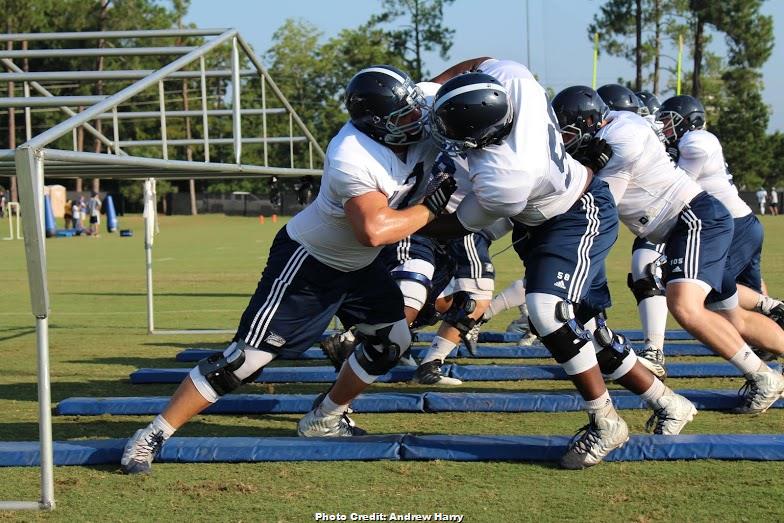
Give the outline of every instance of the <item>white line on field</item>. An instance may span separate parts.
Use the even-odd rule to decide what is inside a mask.
[[[104,311],[64,312],[56,311],[54,316],[85,316],[108,315],[121,315],[142,314],[146,315],[146,311]],[[173,314],[186,313],[209,312],[237,312],[241,309],[188,309],[186,310],[168,310],[162,311],[156,309],[155,314]],[[26,316],[30,315],[30,312],[0,312],[0,316]]]

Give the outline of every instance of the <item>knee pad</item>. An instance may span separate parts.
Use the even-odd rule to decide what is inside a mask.
[[[357,328],[356,337],[360,342],[349,360],[353,370],[365,383],[372,383],[377,378],[385,374],[395,366],[400,358],[408,349],[411,343],[411,334],[405,319],[397,322],[379,327],[359,324]]]
[[[255,380],[265,365],[274,359],[275,355],[268,352],[247,347],[242,341],[232,343],[224,352],[210,356],[200,361],[192,371],[190,375],[194,384],[206,399],[214,402],[220,396],[230,393],[241,385]]]
[[[538,330],[538,335],[547,349],[568,375],[574,375],[579,374],[596,365],[596,356],[592,346],[587,343],[591,340],[590,335],[576,319],[574,315],[574,308],[571,302],[563,300],[556,296],[543,293],[531,293],[526,296],[529,313],[529,324]]]
[[[648,298],[655,296],[665,296],[662,268],[666,261],[666,257],[662,256],[655,260],[644,267],[643,275],[639,278],[635,279],[633,273],[628,273],[627,278],[627,285],[632,292],[638,304]]]
[[[454,294],[453,301],[451,307],[443,316],[444,322],[456,328],[462,336],[466,335],[476,324],[476,320],[467,315],[473,313],[476,307],[476,302],[471,298],[467,292],[461,291]]]
[[[596,354],[596,358],[602,373],[607,379],[614,380],[619,379],[628,373],[636,362],[637,358],[628,341],[624,336],[613,332],[607,327],[606,323],[602,317],[598,316],[596,320],[597,327],[593,334],[593,338],[599,348]]]

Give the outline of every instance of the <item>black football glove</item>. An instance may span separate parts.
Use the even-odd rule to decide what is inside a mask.
[[[671,145],[667,145],[666,147],[666,151],[669,156],[673,162],[677,164],[677,163],[679,159],[679,150],[677,146]]]
[[[591,169],[595,173],[605,167],[612,157],[613,153],[611,148],[604,139],[593,137],[585,147],[584,147],[576,154],[575,159]]]
[[[445,173],[440,173],[435,175],[428,185],[425,191],[425,196],[422,202],[433,214],[437,216],[443,212],[447,205],[452,195],[457,190],[457,185],[453,177]]]

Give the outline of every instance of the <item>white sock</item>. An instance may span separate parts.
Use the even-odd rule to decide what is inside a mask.
[[[457,345],[453,342],[439,336],[435,336],[431,345],[431,346],[422,358],[420,365],[436,360],[444,361],[447,357]]]
[[[152,422],[150,426],[153,430],[162,432],[164,436],[164,440],[170,438],[176,430],[167,422],[163,416],[159,414]]]
[[[673,392],[665,386],[658,378],[654,377],[654,381],[648,390],[647,390],[639,396],[648,403],[652,407],[657,407],[656,403],[663,395]]]
[[[494,316],[506,310],[525,304],[525,289],[523,279],[516,280],[492,299],[489,307],[483,315],[483,319],[488,320]]]
[[[607,413],[612,410],[614,410],[610,396],[608,391],[606,391],[597,398],[593,400],[585,400],[585,405],[586,409],[590,414],[603,413]]]
[[[642,300],[638,306],[638,310],[646,342],[657,347],[659,349],[663,349],[668,310],[665,296],[653,296]]]
[[[348,410],[349,405],[339,405],[332,400],[328,393],[322,401],[317,409],[317,414],[326,417],[336,416],[340,416]]]
[[[760,372],[767,370],[772,372],[770,368],[754,353],[748,345],[744,343],[738,352],[731,358],[728,361],[737,368],[745,375],[753,373]]]

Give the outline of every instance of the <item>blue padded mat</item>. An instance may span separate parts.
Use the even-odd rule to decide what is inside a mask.
[[[245,437],[174,437],[165,444],[159,457],[159,462],[241,462],[286,461],[398,460],[507,461],[554,461],[560,458],[568,443],[570,436],[470,435],[436,435],[418,436],[395,434],[391,435],[347,438]],[[784,435],[729,435],[633,436],[624,447],[613,452],[607,457],[607,461],[623,461],[697,459],[784,461]],[[54,465],[79,465],[118,464],[126,441],[122,439],[99,440],[54,441]],[[35,466],[40,464],[40,450],[38,442],[0,442],[0,466]]]
[[[284,461],[392,460],[399,460],[402,435],[383,435],[355,437],[350,439],[281,437],[197,437],[173,438],[164,445],[157,462],[238,462]],[[121,439],[54,442],[54,465],[87,465],[119,463],[126,440]],[[0,466],[34,466],[40,464],[40,450],[38,442],[0,442]]]
[[[526,359],[531,358],[550,358],[550,353],[546,348],[540,345],[521,347],[514,344],[499,345],[478,345],[476,356],[472,356],[465,347],[461,345],[450,353],[448,357],[497,359],[510,358]],[[666,356],[714,356],[713,352],[703,345],[694,343],[670,343],[665,345],[664,349]],[[213,349],[193,348],[184,350],[176,355],[176,361],[185,362],[195,362],[219,352]],[[320,360],[326,359],[320,348],[311,348],[302,353],[301,357],[291,359]],[[420,358],[428,347],[412,347],[411,352],[415,358]]]
[[[558,412],[583,410],[583,401],[576,392],[548,393],[477,393],[427,392],[423,393],[374,393],[362,395],[352,403],[352,409],[361,413],[408,412],[412,413],[433,412]],[[305,413],[310,410],[316,394],[232,394],[225,396],[205,411],[209,414],[252,414]],[[170,397],[127,397],[105,398],[76,397],[65,399],[59,403],[56,410],[58,415],[154,415],[162,411]],[[736,390],[676,390],[688,398],[701,410],[729,410],[739,405],[740,401]],[[617,409],[648,409],[647,405],[637,396],[626,391],[611,391],[614,403]],[[784,408],[784,398],[776,402],[772,408]]]
[[[784,435],[691,435],[665,436],[641,435],[632,437],[624,447],[613,452],[607,457],[607,461],[683,460],[703,459],[784,461]],[[570,438],[565,436],[494,436],[433,435],[429,436],[407,436],[402,443],[402,460],[496,461],[556,461],[565,451]]]
[[[311,408],[317,394],[231,394],[222,397],[214,404],[204,411],[208,414],[249,414],[282,413],[307,413]],[[74,397],[59,402],[56,411],[58,415],[154,415],[160,413],[169,401],[169,397],[128,397],[104,398]],[[412,393],[377,393],[361,395],[352,402],[352,408],[358,412],[424,412],[424,394]]]
[[[462,365],[452,364],[450,370],[450,376],[466,381],[504,381],[530,379],[534,380],[543,379],[566,379],[566,373],[557,365]],[[740,371],[729,363],[673,363],[667,365],[668,376],[672,378],[681,377],[732,377],[741,376]],[[780,372],[780,366],[776,363],[773,368]]]
[[[333,366],[318,366],[316,367],[267,367],[256,380],[257,383],[332,383],[337,376]],[[132,384],[155,383],[179,383],[186,377],[191,369],[153,369],[147,368],[138,370],[130,374],[130,380]],[[413,375],[415,368],[398,366],[385,375],[379,378],[377,382],[394,382],[409,381]],[[449,372],[450,365],[443,365],[442,369],[445,373]]]
[[[566,375],[558,365],[461,365],[454,364],[441,366],[446,375],[466,381],[510,381],[528,379],[534,380],[551,379],[566,379]],[[331,383],[336,377],[335,368],[324,366],[316,367],[272,367],[265,369],[255,382],[261,383]],[[727,363],[675,363],[667,365],[668,377],[736,377],[742,375],[735,367]],[[152,383],[180,383],[191,369],[146,369],[138,370],[130,374],[130,381],[135,384]],[[414,367],[397,366],[380,378],[379,382],[394,382],[409,381],[413,375]],[[780,372],[781,368],[779,364],[773,364],[773,368]]]

